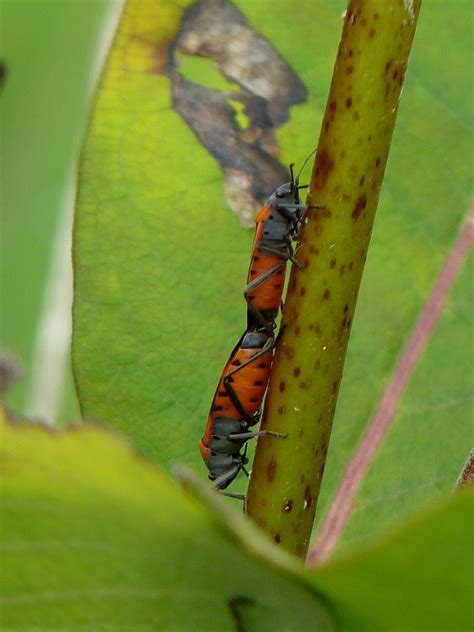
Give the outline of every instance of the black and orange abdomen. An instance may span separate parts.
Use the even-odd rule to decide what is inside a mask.
[[[246,419],[248,425],[251,425],[252,418],[261,406],[269,380],[273,358],[273,350],[271,346],[266,352],[264,346],[269,346],[269,342],[274,341],[265,334],[258,332],[246,332],[234,349],[224,369],[214,396],[210,411],[204,436],[202,440],[201,454],[210,445],[214,420],[218,417],[239,420]],[[255,360],[251,359],[257,356]]]
[[[247,293],[247,297],[256,308],[263,311],[270,310],[278,310],[281,303],[285,280],[286,266],[286,261],[275,255],[265,254],[258,252],[253,254],[248,276],[248,285],[272,269],[274,269],[270,276],[254,287]]]

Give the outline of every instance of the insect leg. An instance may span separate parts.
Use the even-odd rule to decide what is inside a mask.
[[[266,271],[261,274],[252,281],[245,287],[244,291],[244,295],[247,294],[257,288],[262,284],[282,267],[284,266],[284,262],[279,262]],[[261,252],[265,251],[271,254],[275,254],[284,259],[288,258],[284,255],[274,250],[269,252],[266,248],[258,247]]]
[[[240,494],[229,492],[219,489],[219,493],[227,497],[234,498],[243,501],[245,504],[246,498],[245,494]]]
[[[277,212],[284,217],[287,221],[295,221],[299,219],[302,215],[297,216],[296,211],[306,211],[308,208],[306,204],[284,204],[278,205],[276,207]]]
[[[269,336],[273,336],[273,331],[275,327],[275,323],[271,320],[267,320],[263,315],[259,309],[254,306],[250,298],[244,294],[245,299],[248,305],[248,309],[250,313],[255,319],[256,322],[264,328],[266,332]]]
[[[231,481],[236,477],[239,472],[241,468],[241,463],[237,463],[236,465],[216,478],[212,483],[212,487],[219,489],[224,488]]]
[[[259,251],[263,253],[274,255],[280,257],[283,261],[280,265],[284,265],[287,260],[291,259],[292,252],[291,245],[292,244],[286,243],[282,245],[286,250],[278,249],[270,245],[262,244],[259,245]]]
[[[250,282],[244,289],[244,297],[248,305],[248,308],[250,312],[254,317],[258,323],[262,325],[270,336],[273,336],[274,322],[266,319],[258,308],[254,306],[252,300],[249,296],[249,294],[265,283],[269,278],[283,267],[286,265],[283,261],[276,264],[266,271],[261,274]],[[279,256],[279,253],[274,253]]]
[[[267,253],[276,255],[285,260],[288,260],[295,264],[300,269],[303,267],[294,256],[294,253],[291,244],[286,244],[287,251],[283,252],[272,248],[271,246],[262,245],[259,246],[259,251]],[[259,278],[260,277],[256,277],[255,281]]]
[[[288,434],[280,433],[268,430],[260,431],[230,434],[229,436],[229,440],[248,440],[259,437],[266,436],[271,436],[279,438],[288,438]]]
[[[240,401],[232,385],[232,376],[237,373],[247,366],[255,361],[264,355],[273,348],[275,341],[273,337],[270,337],[265,343],[262,349],[260,350],[241,364],[233,369],[224,377],[223,382],[225,389],[226,389],[233,404],[243,418],[250,424],[256,423],[253,417],[249,417],[248,413]]]

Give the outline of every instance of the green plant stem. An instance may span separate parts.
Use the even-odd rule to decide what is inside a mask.
[[[287,439],[262,438],[258,443],[248,495],[247,514],[280,545],[302,558],[306,555],[326,460],[326,456],[351,326],[397,112],[398,104],[420,7],[422,0],[351,0],[347,9],[308,197],[308,205],[325,205],[323,210],[310,209],[299,240],[296,256],[303,268],[293,266],[285,304],[282,331],[278,344],[269,392],[266,402],[262,428],[289,434]]]

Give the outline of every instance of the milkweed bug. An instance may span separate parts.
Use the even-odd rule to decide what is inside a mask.
[[[220,379],[212,404],[204,436],[199,444],[201,455],[209,470],[209,477],[215,487],[221,490],[225,489],[245,466],[248,461],[246,454],[246,444],[248,440],[261,436],[283,436],[271,431],[251,431],[250,428],[258,422],[260,417],[259,411],[269,380],[273,358],[274,338],[261,331],[246,331],[232,352]],[[245,446],[244,454],[240,450]]]
[[[199,444],[201,455],[209,470],[209,477],[216,489],[223,490],[233,481],[241,470],[248,474],[245,469],[247,462],[247,442],[251,439],[262,436],[286,437],[286,435],[270,431],[252,431],[251,427],[260,421],[260,409],[269,380],[273,358],[275,320],[281,304],[287,261],[295,262],[292,241],[299,232],[303,216],[309,207],[300,201],[299,190],[308,185],[299,186],[299,176],[316,149],[305,159],[295,179],[292,163],[290,167],[291,181],[278,187],[261,210],[256,219],[256,232],[252,249],[252,254],[244,296],[247,302],[247,329],[233,350],[225,366],[213,399],[204,435]]]
[[[246,287],[244,293],[248,308],[248,325],[257,324],[262,327],[271,335],[275,327],[275,322],[281,303],[288,259],[299,265],[294,256],[292,241],[298,234],[304,213],[308,210],[308,206],[300,201],[299,190],[308,186],[299,184],[299,176],[310,158],[316,152],[315,148],[303,163],[295,179],[292,164],[290,166],[290,181],[277,188],[260,211],[256,219],[256,229]]]

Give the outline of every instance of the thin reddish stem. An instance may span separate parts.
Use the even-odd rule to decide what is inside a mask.
[[[444,302],[472,245],[474,237],[474,207],[458,238],[446,260],[430,296],[424,307],[393,375],[383,394],[377,409],[353,457],[346,468],[326,519],[322,526],[315,546],[310,550],[307,560],[310,565],[320,564],[328,559],[335,547],[351,516],[354,506],[354,500],[363,479],[380,447],[382,441],[394,420],[398,405],[408,382],[427,343],[440,317]]]

